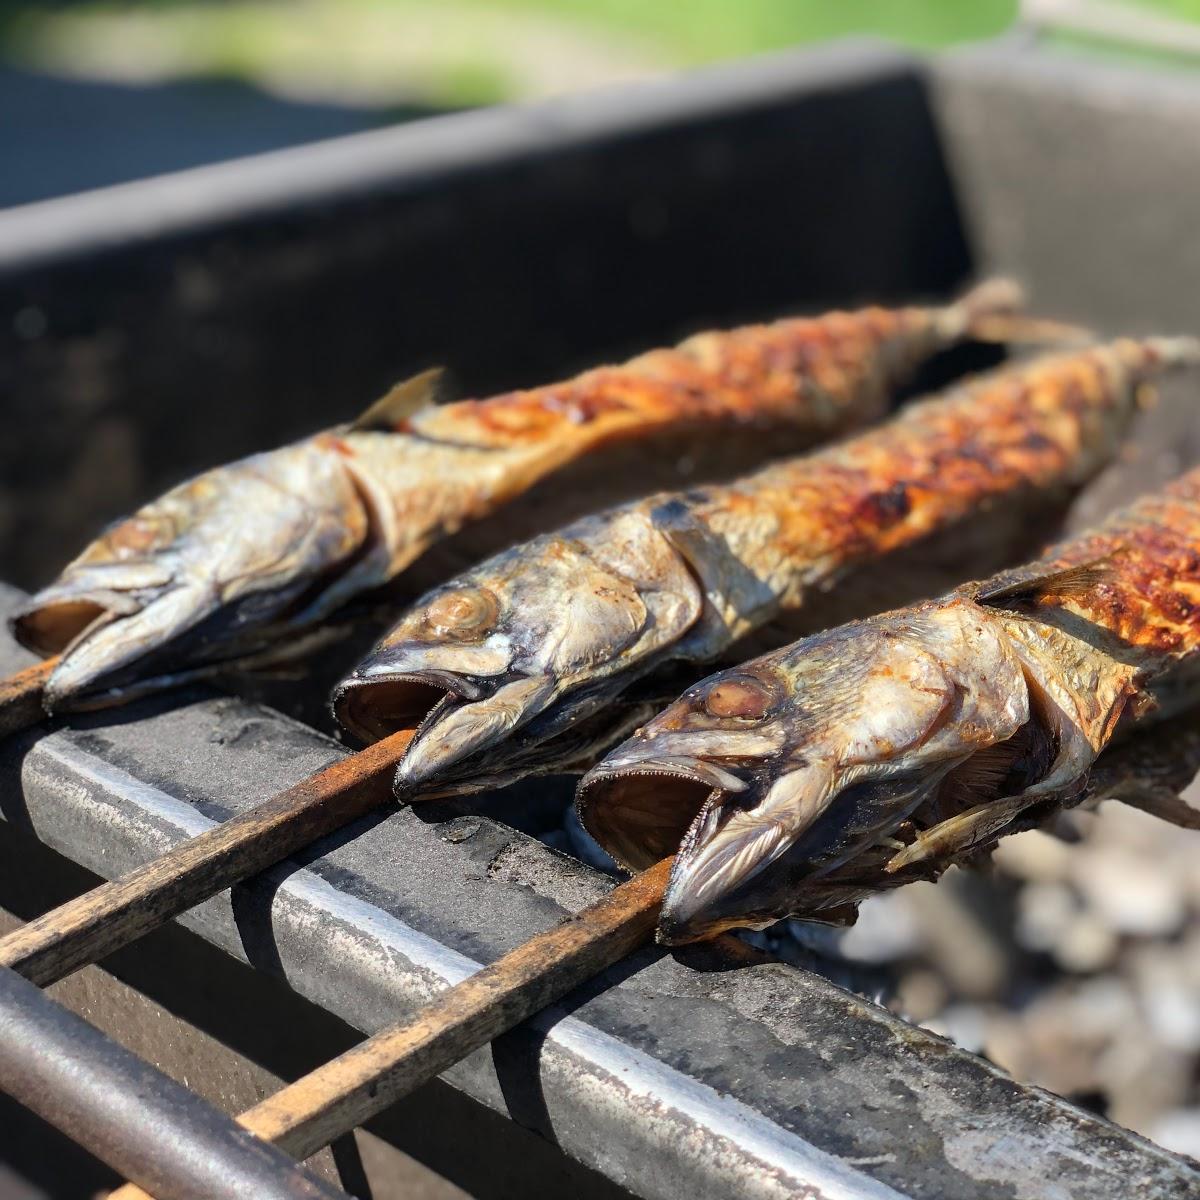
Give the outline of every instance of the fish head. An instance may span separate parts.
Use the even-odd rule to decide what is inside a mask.
[[[367,538],[368,517],[343,471],[304,443],[200,475],[107,529],[51,584],[37,593],[11,618],[14,637],[36,653],[62,656],[46,685],[45,698],[48,709],[92,707],[175,680],[186,673],[240,655],[262,629],[283,616],[332,569],[352,556]]]
[[[813,637],[700,682],[584,776],[577,801],[581,821],[598,842],[623,865],[637,871],[672,853],[676,856],[660,920],[660,939],[671,944],[706,938],[733,927],[763,927],[797,912],[801,898],[819,893],[819,881],[895,830],[920,804],[934,796],[949,772],[986,745],[1011,736],[1028,716],[1020,666],[972,605],[957,601],[912,615],[858,622]],[[973,694],[958,668],[983,662],[987,683]]]
[[[516,747],[511,735],[539,718],[558,727],[582,711],[565,707],[575,697],[594,706],[601,685],[673,643],[695,622],[703,603],[697,583],[665,540],[635,514],[618,511],[509,550],[424,596],[334,694],[334,715],[348,730],[369,741],[414,725],[417,731],[396,774],[397,795],[406,796],[460,778],[479,779],[479,755],[487,751],[487,771],[494,773]]]

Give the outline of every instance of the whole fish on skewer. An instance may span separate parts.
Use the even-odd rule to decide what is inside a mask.
[[[1011,312],[1019,298],[1012,284],[993,280],[946,308],[864,309],[700,334],[680,344],[541,388],[435,406],[432,371],[397,387],[356,422],[200,475],[111,527],[14,616],[17,640],[43,655],[62,655],[43,691],[47,709],[92,707],[230,668],[300,654],[308,645],[303,637],[351,598],[381,587],[422,559],[432,580],[446,575],[429,549],[440,543],[457,564],[571,516],[675,478],[678,455],[696,451],[714,477],[793,445],[806,445],[880,416],[890,391],[933,353],[969,335],[973,325]],[[634,465],[613,456],[620,451],[633,455]]]
[[[685,943],[736,926],[761,926],[792,913],[841,920],[869,893],[919,878],[934,878],[951,863],[970,861],[1006,834],[1031,827],[1084,797],[1091,765],[1116,736],[1200,701],[1200,472],[1199,468],[1034,563],[958,589],[945,597],[824,632],[702,681],[627,741],[584,779],[577,803],[586,828],[624,864],[635,869],[678,849],[660,922],[662,940]],[[1194,827],[1196,812],[1180,802],[1163,805],[1162,787],[1141,788],[1119,769],[1107,785],[1109,793]]]
[[[1115,455],[1147,382],[1171,367],[1200,361],[1194,340],[1150,338],[1055,354],[981,377],[832,448],[764,469],[734,483],[657,496],[591,517],[484,562],[424,597],[335,693],[334,711],[344,726],[367,740],[418,725],[396,777],[399,796],[431,796],[494,786],[533,772],[580,769],[679,691],[677,664],[711,663],[781,616],[812,628],[942,591],[948,584],[1026,554],[1054,509]]]

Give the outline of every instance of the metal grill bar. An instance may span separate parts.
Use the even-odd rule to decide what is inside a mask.
[[[649,938],[656,924],[671,865],[670,858],[614,889],[608,896],[520,946],[437,997],[411,1022],[401,1023],[374,1036],[276,1093],[237,1118],[241,1126],[298,1158],[305,1158],[362,1124],[478,1048],[490,1042],[634,950]],[[111,1200],[140,1200],[146,1193],[129,1184],[115,1193]]]
[[[305,1157],[372,1117],[397,1100],[619,960],[652,936],[669,876],[670,858],[614,889],[606,898],[528,941],[437,997],[412,1021],[385,1030],[263,1101],[240,1118],[246,1127],[298,1157]]]
[[[163,1200],[346,1200],[344,1192],[318,1179],[279,1150],[253,1136],[224,1114],[50,999],[12,971],[0,971],[0,1087],[100,1158]]]
[[[0,966],[9,967],[39,985],[47,985],[133,941],[173,917],[271,865],[391,799],[391,776],[413,733],[405,730],[350,756],[115,881],[101,885],[0,939]]]

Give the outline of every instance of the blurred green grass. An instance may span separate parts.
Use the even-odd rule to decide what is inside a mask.
[[[1132,6],[1144,8],[1165,15],[1193,22],[1200,22],[1200,0],[1132,0]]]
[[[139,82],[192,77],[226,77],[252,82],[281,93],[378,107],[410,100],[448,108],[537,97],[785,47],[859,34],[929,50],[1003,34],[1017,16],[1017,0],[291,0],[90,0],[53,4],[0,0],[0,55],[11,62],[80,77]],[[1200,0],[1125,0],[1127,7],[1200,21]]]
[[[299,0],[290,4],[269,0],[94,0],[54,5],[0,1],[4,58],[26,65],[70,74],[132,81],[203,75],[250,79],[281,90],[376,104],[411,99],[452,106],[526,98],[857,33],[879,36],[917,47],[936,47],[997,35],[1013,21],[1016,0],[670,0]]]
[[[671,47],[678,55],[696,63],[860,33],[871,34],[915,46],[934,47],[997,35],[1010,25],[1016,14],[1016,0],[749,0],[567,0],[499,0],[502,6],[639,33]]]

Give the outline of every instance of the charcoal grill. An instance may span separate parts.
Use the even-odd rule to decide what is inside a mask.
[[[1022,54],[1001,45],[924,62],[876,46],[850,45],[718,69],[609,95],[455,116],[0,214],[0,370],[10,434],[0,451],[6,521],[0,524],[0,574],[22,587],[39,582],[102,521],[187,473],[330,422],[405,372],[447,360],[470,392],[555,374],[714,324],[829,304],[946,295],[968,277],[999,269],[1024,279],[1041,308],[1108,332],[1200,329],[1200,246],[1189,236],[1200,185],[1196,85]],[[1007,1197],[1044,1194],[1049,1179],[1062,1197],[1195,1194],[1199,1176],[1189,1163],[1048,1093],[1014,1083],[984,1062],[811,975],[731,941],[669,957],[646,950],[373,1121],[356,1157],[344,1141],[301,1174],[245,1145],[183,1094],[156,1080],[173,1115],[139,1133],[136,1116],[100,1135],[158,1145],[197,1153],[196,1195],[259,1168],[281,1195],[360,1187],[363,1162],[377,1197],[392,1195],[401,1151],[478,1195],[831,1196]],[[606,891],[608,881],[504,822],[560,804],[562,792],[528,788],[523,795],[368,816],[58,985],[50,994],[231,1113],[370,1032],[413,1012],[436,991]],[[343,752],[320,731],[252,701],[194,691],[23,736],[0,749],[0,901],[10,926],[141,863],[324,766]],[[1112,473],[1088,498],[1097,507],[1199,458],[1184,406],[1170,406],[1146,431],[1140,468]],[[39,1036],[40,1061],[83,1061],[85,1031],[11,975],[4,984]],[[92,1096],[118,1096],[138,1064],[97,1041]],[[317,721],[327,677],[269,697]],[[28,661],[4,642],[0,671]]]

